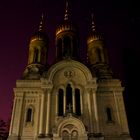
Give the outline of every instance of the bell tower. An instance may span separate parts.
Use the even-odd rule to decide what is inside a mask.
[[[49,43],[48,37],[45,32],[44,25],[44,17],[42,13],[41,20],[39,26],[38,31],[36,31],[33,35],[30,40],[29,47],[28,60],[28,64],[24,72],[23,77],[28,79],[32,79],[32,78],[36,79],[39,78],[42,73],[46,67],[47,65],[47,59],[48,55]]]
[[[69,6],[68,1],[66,1],[66,6],[64,18],[63,22],[57,27],[56,32],[56,56],[57,60],[69,58],[77,59],[78,57],[78,46],[79,48],[78,43],[79,43],[78,36],[78,32],[77,28],[71,21],[70,17]]]
[[[93,71],[95,71],[97,76],[97,77],[105,79],[103,78],[110,78],[112,77],[112,73],[110,68],[109,67],[107,51],[105,44],[105,41],[102,34],[98,32],[94,22],[93,15],[92,13],[92,19],[91,30],[89,35],[87,39],[87,46],[88,46],[87,50],[88,62]]]

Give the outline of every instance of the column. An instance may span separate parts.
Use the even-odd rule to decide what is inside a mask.
[[[9,136],[12,134],[13,124],[15,113],[15,109],[16,103],[17,101],[15,96],[14,100],[14,104],[13,107],[11,120],[9,132]]]
[[[118,93],[113,92],[114,96],[115,104],[116,107],[118,120],[121,128],[121,132],[125,133],[129,133],[128,127],[126,114],[124,106],[123,97],[121,93],[120,95],[120,92],[118,96],[120,96],[118,97],[116,97],[116,93],[117,95]],[[119,97],[121,98],[120,99],[119,101],[118,101]]]
[[[96,133],[99,133],[99,120],[98,115],[97,102],[97,98],[96,97],[97,95],[94,91],[93,95],[94,109],[95,114],[96,128]]]
[[[126,134],[129,133],[128,125],[127,121],[126,110],[125,112],[125,107],[123,99],[123,98],[122,94],[118,103],[119,105],[120,119],[122,126],[122,132]]]
[[[22,97],[19,97],[18,101],[19,109],[19,117],[17,121],[18,126],[17,129],[17,134],[20,135],[20,131],[21,127],[20,129],[21,121],[23,119],[20,119],[24,116],[22,115],[23,113],[23,105],[24,95],[20,96]],[[23,122],[22,121],[22,123],[23,123]]]
[[[59,104],[58,97],[58,93],[54,96],[56,96],[56,116],[58,116],[58,102]]]
[[[39,129],[39,135],[41,135],[45,132],[43,132],[43,127],[44,117],[43,119],[44,113],[44,103],[45,97],[44,92],[41,96],[41,105],[40,112],[40,116]]]
[[[73,103],[72,108],[72,112],[75,113],[76,112],[75,105],[75,92],[73,92],[72,95],[72,105]]]
[[[40,62],[40,57],[41,59],[40,55],[41,57],[41,52],[39,47],[38,49],[38,55],[37,62]]]
[[[47,97],[47,109],[46,122],[46,136],[49,135],[49,122],[50,118],[49,120],[50,116],[50,90],[48,90]]]
[[[88,94],[88,103],[89,115],[90,125],[89,123],[90,129],[90,133],[93,133],[93,124],[92,113],[91,106],[91,102],[90,98],[91,100],[90,96],[90,92],[88,92],[87,96]]]
[[[64,93],[64,115],[66,112],[66,90]]]
[[[83,114],[83,105],[82,94],[80,92],[80,104],[81,110],[81,114]]]
[[[113,93],[115,104],[117,115],[119,125],[120,123],[120,117],[119,113],[117,100],[116,97],[115,92],[113,92]]]

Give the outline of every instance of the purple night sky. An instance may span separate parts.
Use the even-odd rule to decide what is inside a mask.
[[[17,79],[20,79],[25,68],[27,63],[28,53],[28,46],[30,38],[32,35],[38,28],[42,12],[45,14],[45,25],[46,31],[49,37],[51,50],[49,53],[49,62],[47,63],[52,63],[54,59],[54,54],[55,46],[54,42],[55,34],[55,30],[58,24],[62,21],[64,14],[65,4],[65,0],[23,0],[1,0],[0,4],[0,58],[1,69],[0,70],[0,119],[9,120],[11,115],[13,96],[13,89],[15,86]],[[138,51],[140,51],[140,38],[138,34],[140,30],[140,11],[138,7],[138,3],[119,0],[108,1],[102,0],[87,0],[83,1],[77,0],[70,0],[70,4],[71,18],[79,27],[80,39],[80,46],[84,49],[86,46],[86,38],[89,30],[90,24],[90,15],[93,10],[95,17],[95,22],[98,29],[104,33],[108,50],[110,60],[110,64],[115,76],[123,81],[124,86],[128,87],[131,83],[127,81],[135,80],[133,77],[129,76],[134,70],[127,69],[132,66],[134,67],[137,66],[137,62],[139,63]],[[131,119],[137,120],[131,114],[137,113],[132,107],[137,107],[138,103],[138,94],[129,92],[125,96],[126,107],[131,130],[134,131],[137,121],[131,121]],[[129,63],[127,60],[131,58],[133,56],[133,61],[137,60],[136,63]],[[132,56],[128,57],[132,52]],[[135,73],[134,77],[138,77]],[[135,105],[131,106],[135,101]],[[134,84],[131,86],[135,87]],[[133,89],[131,87],[130,91]],[[134,91],[136,92],[138,88]],[[129,72],[125,72],[128,70]]]

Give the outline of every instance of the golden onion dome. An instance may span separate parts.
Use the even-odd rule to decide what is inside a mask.
[[[63,22],[60,24],[59,25],[56,30],[56,35],[57,35],[62,32],[67,31],[77,32],[77,29],[75,25],[70,21],[69,16],[69,12],[68,1],[66,1],[66,6],[64,18]]]
[[[75,25],[73,24],[71,24],[73,23],[68,20],[64,20],[57,28],[56,31],[56,35],[57,35],[65,31],[68,31],[77,32],[77,29]]]
[[[33,42],[31,41],[40,40],[48,41],[48,37],[45,32],[44,29],[44,17],[42,13],[41,20],[39,26],[38,31],[35,32],[32,36],[30,41]]]
[[[101,40],[103,40],[103,36],[99,33],[96,31],[92,31],[89,35],[87,39],[87,42],[88,44],[94,41]]]
[[[96,30],[96,28],[95,24],[93,20],[93,14],[92,17],[92,24],[91,29],[92,29],[89,35],[88,34],[87,42],[88,44],[94,41],[101,40],[103,40],[103,35]]]
[[[36,41],[37,40],[48,41],[48,37],[45,32],[38,31],[36,32],[35,32],[31,38],[30,42]]]

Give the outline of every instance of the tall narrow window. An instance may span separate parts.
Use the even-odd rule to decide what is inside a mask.
[[[47,54],[46,49],[42,49],[41,52],[41,56],[40,63],[42,64],[46,64],[47,56]]]
[[[96,50],[97,54],[98,62],[101,62],[102,60],[101,54],[101,50],[99,48]]]
[[[64,130],[62,134],[62,140],[70,140],[69,134],[68,131]]]
[[[34,62],[38,62],[39,52],[38,48],[37,50],[36,48],[34,51]]]
[[[72,89],[70,84],[68,84],[66,88],[66,100],[67,110],[71,111],[72,109]]]
[[[71,41],[70,37],[66,36],[64,39],[64,56],[71,56]]]
[[[60,37],[57,41],[57,55],[58,59],[60,57],[62,57],[62,39]]]
[[[107,117],[107,121],[110,122],[112,121],[112,112],[111,108],[107,107],[106,110]]]
[[[78,133],[75,129],[71,134],[71,140],[78,140]]]
[[[78,47],[77,43],[78,45],[77,41],[78,43],[77,39],[73,38],[73,44],[72,48],[73,46],[72,51],[73,55],[72,53],[73,57],[77,57],[79,55],[78,52]]]
[[[63,108],[64,104],[63,97],[64,99],[64,94],[62,89],[59,89],[58,98],[58,116],[63,116]]]
[[[28,108],[26,116],[26,122],[31,122],[32,120],[32,109],[30,108]]]
[[[75,89],[75,103],[76,115],[81,115],[81,109],[80,96],[80,90],[79,89]]]

